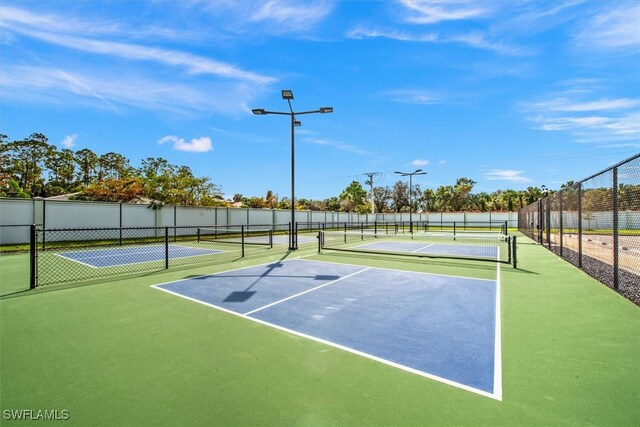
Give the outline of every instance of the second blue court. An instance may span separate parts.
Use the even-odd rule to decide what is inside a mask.
[[[493,398],[501,399],[500,338],[497,317],[499,289],[495,280],[455,277],[305,260],[290,260],[157,285],[158,289],[265,324],[364,356],[430,378]]]
[[[137,245],[135,246],[120,246],[98,249],[71,251],[58,253],[58,256],[71,260],[90,267],[98,268],[119,266],[139,263],[165,260],[167,256],[165,245]],[[223,253],[224,251],[220,250],[201,248],[197,248],[171,244],[168,248],[168,255],[169,259],[174,259],[197,256],[208,255]]]

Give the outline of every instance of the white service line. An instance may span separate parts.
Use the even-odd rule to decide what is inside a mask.
[[[342,280],[346,279],[363,272],[368,270],[372,267],[368,267],[350,274],[335,280],[326,283],[291,296],[282,299],[271,303],[248,312],[244,313],[243,316],[248,316],[252,314],[270,307],[289,300],[311,292],[316,290],[330,285]]]

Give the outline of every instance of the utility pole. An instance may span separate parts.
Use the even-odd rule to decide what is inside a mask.
[[[365,181],[365,184],[370,186],[371,208],[371,213],[375,215],[375,205],[373,188],[374,188],[373,184],[374,184],[373,178],[378,176],[381,174],[378,172],[367,172],[369,173],[364,173],[369,179]]]

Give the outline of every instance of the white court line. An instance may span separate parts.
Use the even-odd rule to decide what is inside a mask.
[[[355,275],[361,273],[370,269],[372,267],[368,267],[350,274],[340,278],[318,286],[299,293],[274,302],[245,313],[243,315],[248,316],[252,314],[267,308],[289,300],[316,290],[335,283],[342,280],[346,279]]]
[[[501,349],[502,347],[501,336],[501,273],[500,262],[497,262],[496,290],[495,313],[495,331],[494,342],[495,346],[494,353],[494,373],[493,392],[496,397],[496,399],[502,401],[502,354]],[[500,260],[500,248],[498,247],[497,259]]]
[[[429,244],[417,249],[411,252],[414,253],[415,253],[427,248],[434,245],[436,243],[431,243],[433,244]]]

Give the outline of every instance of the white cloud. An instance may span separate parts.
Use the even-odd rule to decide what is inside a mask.
[[[427,91],[418,89],[400,89],[386,92],[383,94],[391,99],[396,102],[414,104],[434,104],[439,100],[437,96]]]
[[[302,3],[298,1],[282,1],[268,0],[261,5],[254,13],[250,15],[250,20],[257,22],[268,22],[273,28],[278,28],[282,31],[296,31],[309,29],[327,16],[332,11],[332,4],[318,1],[307,3]],[[241,7],[245,8],[247,4],[242,1]]]
[[[445,165],[446,163],[446,161],[444,160],[440,160],[438,163],[438,165]]]
[[[418,42],[436,42],[438,39],[438,35],[434,33],[424,34],[412,34],[405,31],[376,29],[363,26],[356,26],[345,34],[347,38],[357,39],[370,38],[384,38],[401,41]]]
[[[97,108],[105,108],[117,112],[122,105],[153,111],[182,114],[205,113],[217,112],[230,115],[246,114],[250,111],[246,106],[263,93],[264,87],[249,86],[235,82],[223,82],[185,83],[174,81],[168,82],[156,79],[151,75],[141,75],[125,73],[115,74],[91,66],[82,72],[76,70],[68,71],[57,68],[44,68],[32,66],[18,66],[12,64],[3,66],[2,86],[4,98],[22,102],[44,102],[54,104],[82,104]],[[210,93],[226,93],[227,97],[214,97]],[[232,99],[237,102],[231,103],[227,100]]]
[[[415,34],[406,31],[392,30],[388,30],[366,27],[361,25],[354,28],[347,32],[345,37],[354,39],[375,38],[385,38],[393,40],[409,42],[430,43],[453,43],[464,44],[473,48],[493,51],[503,55],[520,56],[530,55],[535,53],[532,49],[509,45],[505,43],[497,42],[488,39],[485,33],[479,31],[463,34],[444,36],[438,35],[437,33]]]
[[[442,21],[457,20],[466,20],[490,15],[491,11],[485,7],[479,5],[478,1],[469,1],[433,0],[428,2],[415,0],[402,0],[401,3],[409,12],[406,18],[407,22],[418,24],[434,24]]]
[[[628,53],[635,53],[640,45],[640,5],[636,2],[613,2],[609,4],[615,4],[620,7],[598,14],[585,24],[582,25],[580,30],[575,37],[576,43],[580,46],[585,46],[591,48],[610,50],[628,49]]]
[[[552,111],[569,112],[605,111],[614,110],[628,109],[640,106],[640,100],[627,98],[607,99],[601,99],[593,101],[578,102],[565,98],[558,98],[547,101],[531,104],[531,106],[537,109]]]
[[[258,84],[266,84],[274,82],[275,78],[254,73],[224,62],[180,51],[145,46],[137,44],[94,39],[72,35],[63,34],[63,30],[67,28],[56,25],[45,25],[45,32],[40,28],[39,23],[47,23],[57,20],[65,20],[61,17],[51,16],[41,16],[17,9],[9,8],[10,14],[4,16],[0,26],[11,31],[49,43],[88,53],[107,55],[135,61],[149,61],[172,67],[183,67],[188,74],[195,75],[209,74],[224,78]]]
[[[74,146],[77,139],[77,134],[71,134],[73,135],[68,135],[62,140],[61,145],[65,148],[71,148]]]
[[[533,181],[527,177],[521,176],[524,171],[516,170],[493,169],[490,171],[485,173],[485,178],[488,180],[502,180],[514,182],[528,182]]]
[[[194,138],[189,142],[187,142],[182,138],[173,135],[169,135],[160,139],[157,143],[161,145],[167,143],[173,144],[173,149],[180,151],[184,151],[198,153],[207,152],[213,149],[212,144],[210,137],[204,137]]]
[[[347,152],[355,154],[360,156],[367,157],[378,158],[380,157],[368,151],[356,146],[349,144],[322,139],[315,138],[305,137],[304,142],[311,144],[329,147],[334,148],[338,150]]]
[[[534,124],[535,129],[553,132],[567,132],[578,142],[595,142],[609,146],[622,144],[629,146],[640,147],[640,100],[626,97],[603,97],[592,99],[586,99],[587,96],[594,96],[593,92],[607,90],[589,79],[575,80],[568,83],[569,89],[542,101],[521,103],[520,107],[526,112],[530,114],[529,120]]]
[[[423,159],[416,159],[411,162],[411,164],[412,166],[419,167],[425,166],[430,163],[428,162],[430,161]]]

